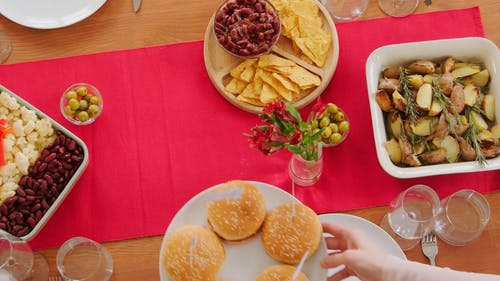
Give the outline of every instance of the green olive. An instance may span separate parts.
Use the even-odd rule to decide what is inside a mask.
[[[95,105],[99,104],[99,98],[96,96],[91,96],[90,101],[91,104],[97,104]]]
[[[322,118],[321,119],[319,123],[320,128],[325,128],[325,127],[329,126],[330,122],[331,122],[329,117],[326,116]]]
[[[92,96],[91,94],[88,94],[84,96],[83,95],[82,99],[88,101],[86,102],[90,103],[90,98],[91,100]]]
[[[78,100],[76,99],[70,99],[68,102],[68,104],[72,110],[78,110],[80,106],[80,104]]]
[[[339,133],[333,133],[329,138],[329,143],[333,144],[337,144],[341,142],[342,140],[342,135]]]
[[[339,123],[338,127],[341,133],[344,133],[348,131],[350,125],[348,121],[344,120]]]
[[[83,99],[79,101],[79,109],[83,110],[87,110],[88,106],[88,104],[87,100]]]
[[[336,122],[339,122],[344,121],[345,117],[343,112],[339,111],[333,116],[333,120]]]
[[[332,133],[338,133],[339,131],[339,126],[335,123],[331,123],[329,126],[332,131]]]
[[[77,113],[77,116],[76,116],[79,121],[84,122],[88,120],[89,118],[89,114],[85,111],[81,111]]]
[[[71,116],[75,114],[75,111],[71,109],[72,108],[68,105],[66,105],[64,110],[66,114]]]
[[[78,96],[76,92],[72,90],[70,91],[68,91],[65,96],[66,98],[66,99],[70,100],[71,99],[77,99]]]
[[[323,129],[323,130],[321,134],[321,137],[325,139],[328,139],[332,133],[332,129],[331,131],[330,127],[326,127],[324,128]]]
[[[90,116],[92,116],[96,115],[99,111],[100,110],[99,106],[95,105],[96,104],[91,104],[90,106],[89,104],[88,110],[87,110]]]
[[[82,96],[82,97],[87,95],[88,92],[86,87],[85,86],[81,86],[77,88],[76,93],[79,95],[77,96]]]
[[[327,106],[326,110],[330,113],[332,114],[336,114],[338,111],[339,110],[336,104],[330,103],[328,103]]]
[[[311,121],[311,128],[314,129],[318,128],[319,122],[317,119],[315,119]]]

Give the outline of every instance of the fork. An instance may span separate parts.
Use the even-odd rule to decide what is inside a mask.
[[[53,276],[49,277],[48,281],[63,281],[63,278],[60,276]]]
[[[438,253],[438,248],[435,234],[433,233],[429,233],[424,236],[421,240],[422,250],[424,254],[430,261],[431,265],[435,266],[435,259]]]

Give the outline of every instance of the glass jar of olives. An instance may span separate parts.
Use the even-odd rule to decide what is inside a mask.
[[[313,133],[321,132],[320,140],[323,144],[323,147],[329,147],[338,145],[344,141],[348,134],[350,129],[350,124],[346,113],[334,103],[328,103],[321,112],[312,112],[308,119]]]
[[[101,113],[103,109],[103,100],[101,95],[97,88],[87,83],[78,83],[69,87],[62,95],[60,101],[60,107],[62,115],[70,122],[77,125],[86,125],[94,122]]]

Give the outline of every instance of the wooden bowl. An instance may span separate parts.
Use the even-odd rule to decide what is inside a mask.
[[[333,21],[328,11],[319,1],[315,0],[324,23],[322,28],[332,35],[332,43],[328,52],[328,57],[323,67],[320,68],[301,59],[298,53],[293,50],[292,41],[288,38],[281,36],[273,47],[271,52],[283,57],[291,60],[320,77],[321,81],[320,86],[299,92],[299,96],[291,102],[295,107],[299,109],[307,105],[316,99],[326,88],[330,82],[337,66],[339,51],[339,45],[337,32]],[[237,100],[238,97],[224,88],[231,79],[230,70],[243,61],[243,59],[230,54],[220,46],[215,36],[213,27],[215,12],[207,26],[204,39],[204,62],[211,81],[220,94],[228,101],[232,104],[245,111],[257,114],[262,113],[262,107],[254,105]]]

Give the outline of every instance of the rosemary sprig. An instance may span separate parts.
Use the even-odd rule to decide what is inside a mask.
[[[400,86],[403,91],[403,95],[407,103],[405,113],[408,118],[415,124],[419,116],[419,113],[417,109],[415,98],[410,88],[409,89],[409,84],[408,73],[406,69],[404,69],[400,71],[399,79],[400,83]]]
[[[486,158],[485,158],[480,146],[479,142],[478,131],[475,124],[472,119],[471,112],[474,111],[481,113],[481,111],[479,107],[475,106],[466,106],[465,111],[465,115],[468,121],[469,125],[468,129],[464,132],[464,137],[469,144],[473,147],[476,153],[476,160],[479,164],[480,166],[484,167],[486,164]]]
[[[452,112],[455,118],[460,125],[462,125],[461,118],[460,120],[459,115],[455,108],[451,103],[448,97],[443,93],[441,89],[437,84],[437,82],[433,82],[433,98],[435,98],[440,104],[443,109],[443,112],[446,120],[448,124],[449,129],[455,137],[456,138],[458,138],[454,125],[451,120],[449,113]]]

